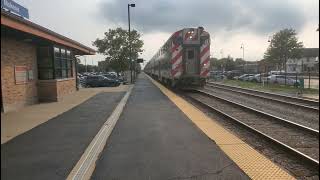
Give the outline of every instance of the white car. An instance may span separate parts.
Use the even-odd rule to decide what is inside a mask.
[[[239,75],[238,80],[242,80],[245,81],[246,80],[248,76],[252,76],[255,74],[244,74],[240,76]]]
[[[242,79],[245,81],[252,81],[254,78],[254,74],[251,74],[246,76]]]
[[[272,71],[268,72],[268,75],[280,75],[286,72],[282,70],[280,71]]]
[[[294,79],[287,77],[286,79],[284,75],[270,75],[272,76],[268,76],[268,80],[270,83],[279,84],[295,85],[300,85],[300,81],[295,79]]]
[[[259,82],[259,83],[263,81],[266,81],[267,77],[264,76],[264,74],[258,74],[254,75],[254,77],[252,79],[253,82]]]

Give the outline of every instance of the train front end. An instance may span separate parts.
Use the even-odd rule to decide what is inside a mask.
[[[181,87],[200,86],[204,85],[209,74],[210,62],[210,34],[201,27],[198,28],[186,28],[182,30],[175,33],[172,37],[172,47],[171,49],[172,53],[172,57],[171,61],[172,67],[171,74],[175,81],[177,86]]]

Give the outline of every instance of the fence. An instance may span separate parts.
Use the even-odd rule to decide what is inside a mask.
[[[209,80],[214,81],[220,81],[228,79],[238,80],[245,81],[260,83],[267,84],[279,84],[283,85],[294,86],[309,89],[315,89],[319,90],[319,74],[317,73],[272,73],[274,74],[266,73],[262,73],[262,72],[255,74],[247,74],[247,77],[243,74],[239,73],[235,73],[231,71],[226,71],[228,72],[210,72]]]

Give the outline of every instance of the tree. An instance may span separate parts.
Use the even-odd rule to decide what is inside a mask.
[[[294,29],[285,29],[281,30],[275,34],[273,36],[270,42],[269,46],[264,55],[264,59],[265,59],[270,63],[275,63],[282,66],[282,67],[286,67],[286,66],[286,62],[288,58],[300,58],[302,54],[303,43],[302,42],[298,42],[298,38],[295,36],[297,35]]]
[[[91,72],[97,72],[99,70],[98,67],[99,66],[92,65],[88,65],[80,64],[79,62],[78,67],[78,73]]]
[[[224,70],[229,71],[234,70],[235,66],[235,62],[234,62],[232,57],[228,56],[227,58],[223,58],[218,60],[217,58],[212,58],[210,59],[210,63],[212,70],[219,70],[223,71]]]
[[[217,70],[218,68],[217,69],[218,65],[218,59],[216,58],[210,58],[210,70]]]
[[[236,58],[234,62],[235,62],[235,66],[238,66],[243,65],[247,62],[241,58]]]
[[[105,60],[109,67],[114,70],[118,73],[122,71],[128,70],[130,66],[130,57],[129,40],[128,31],[121,28],[114,29],[110,29],[104,33],[105,37],[102,39],[96,39],[92,44],[98,48],[98,53],[102,54],[106,56]],[[131,56],[134,61],[138,58],[138,53],[142,52],[143,41],[140,39],[141,35],[135,30],[130,31],[131,41]]]

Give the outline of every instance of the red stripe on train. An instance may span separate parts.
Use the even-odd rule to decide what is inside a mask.
[[[204,63],[203,61],[201,65],[203,66],[203,65],[208,63],[210,59],[210,57],[208,57],[208,58],[204,60]]]
[[[209,70],[207,69],[201,73],[201,76],[205,76],[205,78],[208,74]]]
[[[172,76],[174,76],[178,71],[179,73],[180,68],[181,70],[182,64],[181,62],[177,67],[174,68],[176,69],[172,69],[171,72]]]
[[[180,44],[176,45],[172,48],[171,49],[172,54],[179,46],[179,45]]]
[[[182,52],[180,51],[175,57],[171,59],[171,63],[173,64],[182,56]]]
[[[201,57],[209,50],[209,46],[208,46],[204,48],[200,54],[200,58]]]

